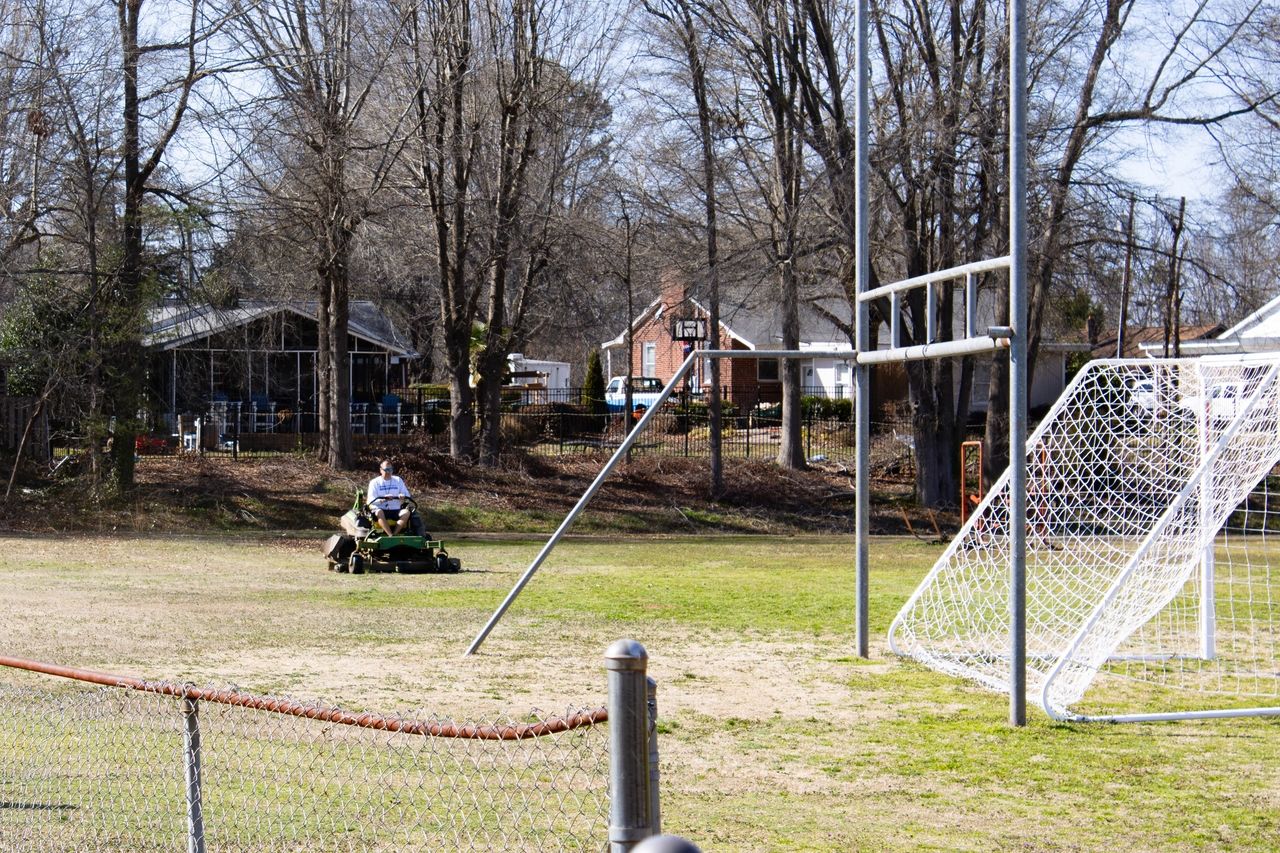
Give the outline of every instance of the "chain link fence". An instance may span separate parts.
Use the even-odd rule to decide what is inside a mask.
[[[316,704],[167,682],[149,682],[5,658],[0,661],[0,849],[30,851],[209,851],[604,850],[610,828],[610,739],[605,708],[479,724],[349,712]],[[12,667],[80,680],[70,685],[36,678]],[[658,805],[645,770],[636,772],[646,788],[637,795]],[[641,695],[640,715],[652,716]]]

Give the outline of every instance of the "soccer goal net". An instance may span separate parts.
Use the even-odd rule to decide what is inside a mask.
[[[1280,357],[1093,361],[1079,373],[1027,442],[1026,683],[1027,697],[1055,718],[1128,720],[1280,713],[1280,427]],[[996,690],[1009,691],[1009,476],[1005,472],[894,620],[889,641],[894,651]]]

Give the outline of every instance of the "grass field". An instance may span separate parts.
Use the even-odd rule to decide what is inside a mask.
[[[422,711],[471,720],[602,704],[606,692],[601,654],[614,639],[629,635],[646,644],[659,687],[664,829],[694,838],[705,850],[1274,850],[1280,847],[1280,719],[1121,726],[1055,724],[1036,711],[1023,731],[1006,726],[1007,700],[889,656],[882,641],[889,621],[940,550],[915,540],[885,539],[873,542],[871,602],[873,658],[865,662],[852,655],[852,540],[839,538],[576,540],[559,548],[478,653],[462,657],[468,644],[542,542],[463,540],[451,545],[467,571],[459,576],[336,575],[324,571],[316,537],[265,536],[252,539],[76,537],[54,541],[5,537],[0,555],[6,593],[0,601],[0,652],[81,667],[288,694],[384,711]]]

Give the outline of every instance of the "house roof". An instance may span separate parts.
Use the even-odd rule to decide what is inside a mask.
[[[171,350],[213,335],[246,325],[258,319],[282,312],[289,312],[315,322],[319,304],[316,300],[279,302],[260,300],[242,300],[235,307],[227,308],[170,301],[148,311],[148,324],[143,336],[144,346],[161,350]],[[349,333],[396,354],[412,357],[416,355],[383,311],[371,301],[356,300],[349,303]]]
[[[760,282],[752,284],[737,284],[722,288],[720,303],[720,319],[723,332],[749,349],[779,349],[781,344],[782,306],[771,283]],[[800,348],[852,349],[853,311],[845,294],[839,290],[807,295],[799,304]],[[1090,351],[1090,344],[1082,340],[1044,340],[1041,351],[1060,353]],[[664,304],[664,296],[659,295],[632,320],[633,331],[671,307]],[[985,289],[979,293],[979,317],[989,320],[995,316],[994,293]],[[881,323],[878,330],[878,344],[881,349],[891,346],[889,324]],[[686,302],[705,314],[709,314],[706,301],[701,294],[686,297]],[[964,336],[965,322],[963,312],[958,311],[952,322],[956,339]],[[602,350],[625,345],[626,330],[616,337],[601,344]],[[1110,345],[1114,351],[1114,337]]]
[[[1221,334],[1220,339],[1235,339],[1249,337],[1280,337],[1280,296],[1277,296],[1232,327]]]
[[[721,299],[721,321],[727,332],[750,349],[775,349],[781,347],[782,339],[783,304],[770,287],[736,289]],[[847,329],[852,327],[852,312],[847,299],[841,295],[817,295],[803,298],[798,305],[801,344],[831,343],[850,345],[850,336],[841,326]],[[702,310],[707,310],[700,299],[693,302]]]
[[[1181,346],[1183,355],[1236,355],[1248,353],[1280,351],[1280,297],[1276,297],[1212,340],[1195,341]],[[1156,347],[1150,346],[1144,348],[1152,355],[1157,355]]]
[[[1139,358],[1145,355],[1162,354],[1165,334],[1163,326],[1141,326],[1128,328],[1125,333],[1124,344],[1120,357],[1129,358]],[[1210,340],[1222,332],[1224,326],[1220,323],[1179,327],[1179,345],[1180,349],[1193,342]],[[1099,339],[1092,349],[1094,358],[1116,358],[1117,335],[1113,333]]]

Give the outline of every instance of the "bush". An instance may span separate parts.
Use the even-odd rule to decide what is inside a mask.
[[[849,422],[853,420],[853,404],[851,399],[835,399],[813,395],[801,397],[801,420],[834,420]],[[782,416],[782,402],[758,404],[751,412],[750,419],[753,426],[759,427],[780,425]]]
[[[802,400],[802,411],[805,418],[829,420],[834,419],[844,421],[851,421],[853,417],[853,400],[845,398],[830,398],[819,396],[804,396]]]
[[[582,397],[581,402],[592,415],[602,416],[607,413],[607,406],[605,400],[605,391],[606,385],[600,358],[598,351],[592,351],[588,363],[586,375],[581,393]]]
[[[515,444],[531,444],[541,440],[556,440],[577,435],[600,435],[610,418],[591,414],[586,406],[557,402],[525,406],[517,413],[505,413],[502,419],[502,433],[504,441]]]
[[[694,427],[709,427],[709,404],[704,401],[689,401],[675,406],[673,410],[675,414],[674,423],[668,432],[685,432]],[[727,428],[733,423],[737,413],[737,408],[729,400],[721,400],[722,426]]]
[[[421,392],[422,399],[426,400],[431,399],[450,399],[451,395],[450,389],[448,384],[434,383],[414,383],[408,387],[415,392]]]

